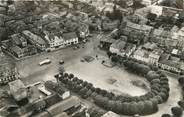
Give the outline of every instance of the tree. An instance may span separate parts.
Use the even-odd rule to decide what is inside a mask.
[[[88,110],[89,115],[90,113],[90,117],[96,117],[96,116],[98,112],[98,108],[94,107],[93,107],[89,109]]]
[[[147,18],[152,21],[154,21],[156,19],[157,15],[153,13],[150,12],[147,14]]]
[[[94,91],[91,95],[91,96],[94,100],[95,98],[98,94],[95,92]]]
[[[146,100],[145,102],[144,100],[144,114],[151,114],[155,112],[155,110],[154,110],[152,101],[150,101]]]
[[[102,89],[99,93],[100,94],[104,96],[108,93],[107,91]]]
[[[172,114],[178,117],[181,117],[182,113],[183,115],[183,110],[179,107],[172,107],[171,110]]]
[[[184,100],[180,101],[178,101],[178,105],[182,108],[184,109]]]
[[[114,109],[114,112],[118,113],[119,114],[120,114],[123,108],[122,106],[122,102],[120,101],[115,101],[115,105],[116,105]]]
[[[109,100],[107,104],[107,106],[108,110],[109,110],[113,111],[116,107],[116,105],[115,101],[111,100]]]
[[[149,71],[146,76],[146,77],[148,81],[152,81],[154,79],[158,79],[159,77],[159,75],[154,71]]]
[[[112,56],[111,59],[112,62],[117,63],[118,61],[118,57],[116,56]]]
[[[138,68],[143,75],[145,75],[150,71],[151,71],[150,67],[146,65],[142,64],[139,64]]]
[[[163,101],[167,101],[168,97],[168,95],[162,92],[161,92],[157,95],[161,96]]]
[[[182,87],[184,84],[184,76],[180,76],[178,80],[179,83]]]
[[[160,82],[160,79],[153,79],[151,82],[152,85],[157,84],[161,83]]]
[[[162,97],[158,95],[153,98],[157,99],[158,104],[161,104],[163,101]]]
[[[82,88],[79,92],[80,95],[82,96],[86,94],[88,90],[85,86],[84,88]]]
[[[86,95],[87,97],[91,96],[91,95],[93,92],[89,89],[86,93]]]
[[[157,85],[152,85],[151,88],[152,90],[156,90],[156,91],[160,92],[160,87]]]
[[[86,87],[88,84],[87,80],[86,82],[85,80],[82,84],[83,87]]]
[[[94,88],[92,83],[88,83],[86,86],[86,88],[91,89],[93,87]]]
[[[109,58],[111,57],[112,53],[109,51],[107,51],[107,54]]]
[[[136,113],[140,113],[139,112],[138,104],[135,102],[131,102],[130,105],[130,113],[133,115],[138,114]]]
[[[71,79],[75,77],[74,76],[73,74],[69,74],[69,78]]]
[[[96,99],[94,100],[96,104],[102,107],[107,108],[108,106],[107,107],[108,101],[109,101],[107,97],[104,97],[100,95],[98,95],[94,98]]]
[[[137,114],[142,115],[143,115],[144,107],[144,102],[143,101],[139,101],[137,104],[137,107],[139,110]]]
[[[128,102],[124,102],[123,104],[122,102],[122,108],[123,106],[122,110],[122,114],[129,115],[130,115],[130,104]]]
[[[68,77],[68,73],[64,73],[64,76],[65,78]]]

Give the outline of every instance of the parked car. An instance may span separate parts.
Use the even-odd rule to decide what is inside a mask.
[[[64,64],[64,60],[60,60],[59,63],[60,64]]]
[[[46,64],[50,64],[51,62],[51,60],[47,58],[46,59],[40,62],[39,65],[41,66]]]

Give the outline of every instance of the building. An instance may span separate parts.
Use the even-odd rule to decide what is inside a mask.
[[[142,49],[138,49],[134,52],[133,57],[134,59],[142,61],[146,63],[149,63],[149,52],[146,50]]]
[[[178,14],[182,13],[183,11],[184,10],[172,7],[160,6],[156,5],[153,5],[149,6],[151,13],[153,13],[157,15],[158,16],[170,17],[174,17]]]
[[[147,6],[150,5],[151,5],[158,2],[160,0],[142,0],[141,2],[142,4]]]
[[[39,36],[35,34],[34,34],[31,32],[27,30],[25,30],[22,32],[28,39],[28,40],[31,44],[36,46],[39,50],[44,51],[46,48],[46,44],[45,40],[44,40]]]
[[[102,49],[109,50],[112,43],[113,43],[117,40],[114,39],[110,36],[101,36],[100,39],[100,48]]]
[[[178,32],[174,33],[174,34],[172,38],[177,40],[178,41],[178,45],[177,46],[183,49],[184,47],[184,27],[182,27]]]
[[[22,42],[21,39],[17,39],[13,38],[15,39],[11,39],[3,41],[2,42],[2,48],[13,55],[18,58],[23,58],[21,57],[29,56],[33,55],[37,53],[37,50],[34,45],[33,45],[28,44],[27,46],[27,40],[26,42],[24,39],[24,37]]]
[[[0,62],[0,85],[7,84],[9,82],[16,80],[18,78],[18,74],[15,64],[11,58],[7,56],[2,52],[1,47],[0,50],[0,59],[1,57]]]
[[[71,32],[67,33],[63,33],[62,38],[63,36],[64,42],[65,47],[66,46],[76,44],[78,43],[78,37],[76,33],[74,32]]]
[[[84,39],[86,37],[89,35],[89,26],[85,24],[81,23],[78,29],[79,35],[79,37]]]
[[[136,40],[138,41],[143,40],[143,42],[146,42],[153,28],[153,27],[147,25],[137,24],[127,21],[126,24],[125,28],[121,29],[121,32],[122,34],[127,36],[131,38],[135,41]]]
[[[15,46],[10,47],[9,50],[13,55],[19,58],[26,56],[25,55],[25,49],[20,48],[20,47],[15,45]]]
[[[81,101],[79,100],[80,99],[74,96],[71,97],[60,102],[55,104],[52,106],[46,109],[46,111],[42,111],[44,112],[38,114],[32,117],[46,117],[50,114],[49,113],[53,116],[54,116],[54,117],[59,115],[63,112],[68,110],[69,109],[73,107],[78,107],[81,103]]]
[[[57,93],[58,93],[58,94],[62,99],[66,99],[66,98],[70,97],[70,91],[66,89],[66,88],[61,85],[59,85],[56,83],[51,81],[47,81],[45,84],[45,87],[49,90],[51,90]],[[53,88],[54,87],[56,88]]]
[[[182,13],[184,11],[181,9],[171,7],[161,6],[163,7],[162,12],[162,16],[166,16],[173,17],[177,15],[178,14]]]
[[[153,27],[146,25],[141,25],[130,22],[127,22],[125,30],[130,31],[144,32],[142,33],[148,36],[153,28]]]
[[[179,58],[175,57],[173,57],[169,54],[164,54],[166,53],[162,54],[159,60],[158,67],[160,67],[162,69],[176,73],[180,73],[183,72],[184,68],[184,63],[179,60]]]
[[[10,91],[10,92],[16,101],[21,101],[23,99],[27,98],[27,91],[26,87],[21,80],[18,79],[18,80],[13,81],[9,83]]]
[[[151,37],[151,41],[158,44],[160,46],[172,47],[176,47],[178,43],[178,41],[177,37],[174,37],[174,33],[170,32],[171,31],[166,31],[162,29],[155,29],[152,33],[150,37]]]
[[[58,31],[59,32],[52,32],[44,31],[45,35],[45,39],[48,41],[50,49],[51,48],[64,47],[64,40],[62,36],[62,32]]]
[[[102,21],[102,30],[105,31],[111,31],[117,28],[118,28],[118,27],[120,23],[118,20],[113,21],[109,20],[105,20],[107,21]]]
[[[154,65],[158,65],[158,61],[159,61],[161,55],[162,55],[163,52],[164,51],[157,47],[157,45],[155,43],[147,43],[141,47],[138,48],[134,53],[132,57],[137,60],[143,61],[143,62]]]
[[[26,47],[27,45],[27,40],[22,36],[18,33],[19,34],[15,34],[11,35],[11,39],[14,44],[21,47]]]
[[[156,49],[152,51],[149,55],[149,63],[153,65],[156,65],[157,66],[160,58],[163,53],[163,50],[159,49]]]
[[[110,47],[109,51],[112,53],[116,53],[116,54],[121,56],[125,56],[129,57],[136,48],[136,45],[134,44],[128,43],[124,41],[120,40],[117,40],[113,43],[112,44]]]

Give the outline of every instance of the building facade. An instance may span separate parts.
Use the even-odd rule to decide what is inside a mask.
[[[45,38],[48,42],[49,43],[49,47],[52,48],[65,47],[70,45],[77,44],[78,42],[78,38],[76,33],[74,32],[66,33],[62,33],[60,32],[56,34],[57,33],[51,33],[45,32],[46,35]]]

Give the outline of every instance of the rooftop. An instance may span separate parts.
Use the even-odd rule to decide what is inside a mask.
[[[127,27],[130,27],[138,30],[151,31],[151,30],[153,27],[146,25],[141,25],[133,23],[128,21],[127,23]]]
[[[24,30],[22,33],[34,41],[40,44],[46,44],[46,42],[39,36],[34,34],[28,30]]]
[[[12,40],[14,41],[16,45],[20,45],[21,43],[20,37],[21,38],[20,34],[14,34],[12,35],[11,36]]]
[[[155,43],[151,43],[149,42],[145,44],[144,43],[143,48],[151,50],[155,50],[154,49],[158,48],[156,44]]]
[[[72,39],[77,38],[77,34],[74,32],[68,32],[70,33],[65,33],[64,32],[63,37],[65,40],[69,40]]]
[[[100,39],[100,41],[109,43],[113,43],[117,40],[114,39],[110,36],[102,36]]]

